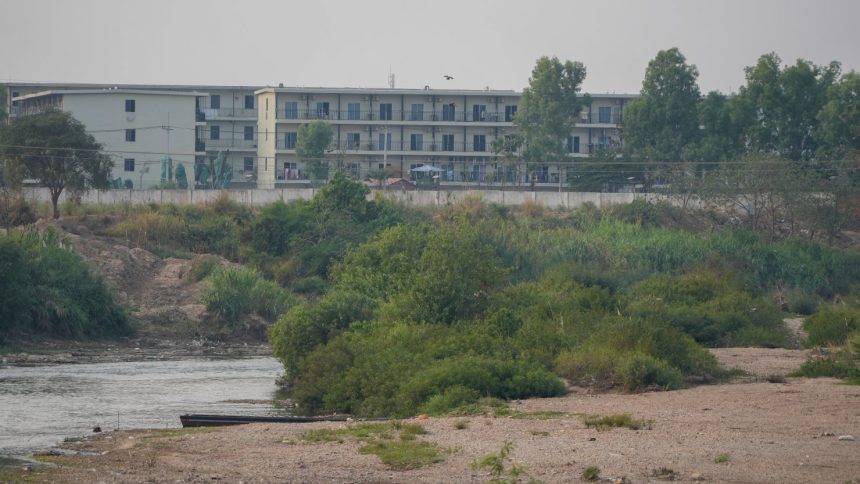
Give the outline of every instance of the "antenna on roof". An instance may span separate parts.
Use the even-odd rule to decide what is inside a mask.
[[[388,78],[388,83],[390,88],[393,89],[395,88],[395,74],[389,71]]]

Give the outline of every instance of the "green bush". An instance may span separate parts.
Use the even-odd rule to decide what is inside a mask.
[[[95,338],[128,335],[131,331],[126,314],[116,302],[106,284],[94,274],[80,257],[71,251],[67,242],[52,229],[42,231],[28,229],[0,237],[0,272],[7,277],[0,277],[0,290],[4,296],[4,304],[0,305],[0,339],[7,341],[18,338],[41,335],[63,338]]]
[[[853,310],[839,310],[827,309],[807,318],[803,325],[804,330],[808,333],[808,343],[815,346],[824,345],[839,345],[843,344],[850,333],[860,328],[860,312]]]
[[[243,267],[236,268],[228,267],[215,270],[209,277],[209,285],[204,294],[203,298],[208,310],[218,315],[231,324],[236,324],[244,317],[253,313],[271,322],[278,318],[291,305],[292,297],[290,293],[273,282],[263,279],[258,271]]]
[[[216,269],[221,266],[216,256],[209,255],[204,255],[193,258],[189,274],[192,280],[196,282],[202,280],[207,277]]]

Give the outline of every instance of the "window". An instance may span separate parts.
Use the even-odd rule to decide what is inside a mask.
[[[452,103],[450,104],[443,105],[442,114],[442,121],[455,121],[455,105]]]
[[[254,96],[252,95],[245,95],[244,98],[244,108],[247,109],[254,109]]]
[[[285,149],[295,149],[297,140],[297,132],[286,132],[285,135]]]
[[[454,134],[442,134],[442,151],[454,151]]]
[[[210,98],[210,108],[215,109],[220,109],[220,95],[211,95]]]
[[[135,142],[136,140],[136,130],[134,129],[126,129],[125,132],[125,141],[130,142]]]
[[[486,151],[486,135],[473,135],[473,151],[480,152]]]
[[[416,121],[423,121],[423,112],[424,104],[411,104],[411,120]]]
[[[383,103],[379,105],[379,120],[392,120],[392,103]]]
[[[316,111],[317,119],[328,119],[329,115],[329,102],[316,102]]]
[[[125,112],[131,112],[131,113],[135,112],[135,100],[131,99],[127,99],[126,101],[125,99]]]
[[[131,158],[125,158],[124,161],[124,171],[129,172],[134,172],[135,170],[135,159]]]
[[[360,120],[360,103],[348,103],[348,113],[347,120]]]
[[[220,138],[220,126],[214,125],[210,127],[210,139],[213,140],[219,140]]]
[[[570,153],[580,153],[580,136],[569,136],[567,140],[567,151]]]
[[[298,102],[286,102],[285,104],[284,119],[298,119]]]
[[[486,105],[480,104],[474,104],[473,107],[473,121],[486,121]]]
[[[410,134],[410,151],[421,151],[423,148],[423,134],[416,134]]]
[[[252,126],[245,126],[244,129],[244,140],[253,140],[254,138],[254,127]]]
[[[252,157],[244,157],[243,163],[243,167],[244,171],[253,171],[254,169],[254,158]]]
[[[599,107],[599,123],[611,123],[611,107]]]
[[[379,141],[379,145],[378,150],[391,150],[391,142],[392,138],[391,133],[383,134],[385,133],[380,133],[378,137]]]
[[[347,133],[347,149],[359,149],[360,145],[360,133]]]
[[[505,121],[508,122],[512,122],[513,118],[517,111],[518,107],[518,106],[514,105],[510,105],[505,107]]]

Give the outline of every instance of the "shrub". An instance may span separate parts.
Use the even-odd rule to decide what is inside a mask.
[[[587,481],[596,481],[600,479],[600,469],[595,466],[589,466],[584,469],[582,475],[583,479]]]
[[[203,297],[208,310],[220,316],[231,324],[235,324],[243,317],[253,313],[270,321],[274,320],[287,309],[292,300],[290,294],[275,283],[264,279],[257,271],[249,268],[221,268],[214,271],[209,278],[209,286],[205,292]]]
[[[853,310],[833,310],[829,309],[820,312],[806,319],[803,325],[808,334],[808,343],[815,346],[832,344],[837,345],[843,344],[850,333],[860,328],[860,312]]]
[[[220,264],[217,257],[210,255],[204,255],[193,258],[189,274],[192,280],[196,282],[208,277],[214,270],[220,266]]]
[[[632,430],[637,430],[645,428],[649,428],[650,423],[634,419],[628,414],[614,414],[616,415],[600,416],[590,416],[585,418],[584,422],[586,426],[596,428],[599,430],[624,427]]]

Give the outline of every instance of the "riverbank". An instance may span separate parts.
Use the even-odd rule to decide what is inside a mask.
[[[365,443],[349,438],[327,442],[311,441],[304,433],[317,429],[342,429],[354,424],[326,423],[300,424],[263,424],[224,428],[111,432],[62,446],[79,455],[38,457],[60,468],[7,469],[0,480],[44,482],[240,481],[257,482],[483,482],[492,478],[486,469],[472,469],[471,462],[498,451],[507,440],[512,446],[505,473],[515,464],[525,466],[524,481],[532,478],[547,482],[579,482],[586,467],[597,466],[602,477],[639,482],[666,480],[724,482],[846,482],[860,477],[859,442],[839,439],[844,435],[860,436],[857,408],[860,403],[860,388],[831,379],[784,378],[785,373],[805,361],[806,351],[731,348],[714,351],[724,365],[744,369],[749,375],[731,384],[701,386],[679,391],[636,394],[592,394],[580,387],[563,397],[512,402],[510,415],[410,420],[428,431],[417,439],[436,444],[444,461],[413,470],[396,470],[382,463],[376,455],[358,453]],[[642,430],[618,428],[602,431],[585,426],[584,416],[626,414],[648,423]]]
[[[216,359],[253,357],[258,356],[272,356],[271,348],[268,344],[227,341],[217,341],[201,338],[184,340],[170,339],[142,338],[99,341],[51,340],[18,344],[0,353],[0,366],[31,366],[142,361],[161,361],[206,358]]]

